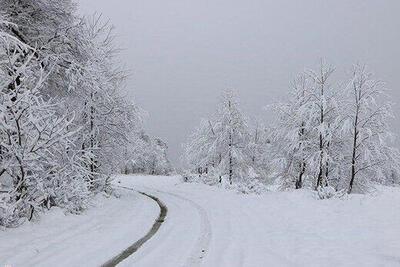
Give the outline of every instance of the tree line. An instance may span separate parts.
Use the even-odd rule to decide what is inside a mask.
[[[394,117],[385,84],[374,76],[365,65],[357,64],[353,66],[346,79],[343,83],[334,82],[333,77],[336,68],[322,61],[317,70],[306,70],[297,75],[291,84],[287,101],[269,106],[268,110],[274,113],[274,122],[267,127],[260,123],[254,123],[249,127],[249,121],[240,109],[237,98],[232,90],[224,90],[215,113],[211,118],[202,120],[199,127],[192,133],[185,145],[185,154],[184,159],[190,169],[208,183],[214,184],[221,183],[224,178],[229,183],[248,183],[255,180],[264,183],[276,182],[283,188],[311,188],[320,192],[364,192],[372,183],[389,184],[399,184],[399,151],[394,145],[391,123]]]

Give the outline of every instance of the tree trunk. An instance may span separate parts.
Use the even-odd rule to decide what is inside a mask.
[[[319,135],[319,141],[320,157],[319,172],[317,182],[316,188],[317,187],[321,186],[323,178],[323,144],[324,140],[321,132]],[[323,102],[322,99],[320,105],[321,105],[320,110],[320,124],[321,126],[324,122],[324,111]],[[321,84],[321,100],[324,94],[324,86],[325,85]],[[321,72],[321,77],[323,76]]]
[[[352,191],[352,190],[355,178],[356,172],[355,166],[356,162],[357,147],[358,131],[357,127],[358,125],[358,110],[357,112],[355,122],[354,132],[353,143],[352,155],[351,170],[351,177],[349,186],[348,191],[349,195]]]
[[[230,119],[229,123],[231,128],[230,130],[229,137],[229,181],[232,186],[232,184],[233,168],[232,163],[233,165],[232,154],[233,138],[232,133],[232,122]],[[228,106],[229,104],[229,109],[231,109],[231,101],[229,101]]]
[[[323,143],[322,134],[320,134],[320,157],[319,170],[317,182],[316,186],[317,188],[322,185],[323,171]]]
[[[229,149],[229,180],[230,184],[232,184],[233,168],[232,163],[233,165],[232,156],[232,134],[230,134]]]
[[[354,183],[356,173],[356,169],[355,165],[356,165],[357,150],[357,146],[359,131],[358,126],[359,120],[360,104],[361,94],[361,90],[357,90],[357,88],[354,84],[355,99],[356,105],[354,128],[353,144],[352,153],[351,172],[351,176],[348,191],[349,195],[352,191]]]
[[[325,165],[325,186],[329,186],[329,162],[327,161]],[[327,147],[328,151],[330,147],[330,142],[328,142]]]
[[[92,155],[91,159],[90,160],[90,168],[92,180],[93,180],[93,178],[95,170],[95,164],[93,155],[94,153],[94,114],[93,99],[93,93],[91,93],[91,97],[90,116],[90,148]]]
[[[301,163],[300,164],[300,171],[299,176],[295,183],[295,188],[298,189],[302,188],[303,184],[303,177],[305,173],[306,166],[305,159],[303,158]],[[301,139],[304,135],[305,133],[305,124],[303,121],[301,125],[302,127],[300,131],[300,135]],[[302,145],[302,141],[299,146],[301,149]]]
[[[303,161],[300,165],[300,171],[298,179],[295,184],[295,188],[297,189],[301,189],[303,185],[303,178],[305,171],[306,165]]]

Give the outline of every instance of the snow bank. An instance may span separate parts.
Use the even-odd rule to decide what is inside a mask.
[[[138,240],[148,232],[159,212],[159,208],[155,202],[137,193],[120,189],[121,198],[107,197],[98,195],[94,201],[95,206],[89,209],[80,215],[64,214],[60,208],[54,208],[41,216],[40,221],[27,223],[18,228],[0,231],[0,266],[7,264],[15,266],[99,266]]]

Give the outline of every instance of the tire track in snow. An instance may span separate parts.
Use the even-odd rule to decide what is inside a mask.
[[[118,187],[128,190],[134,191],[139,193],[153,200],[158,204],[160,208],[160,212],[158,217],[149,232],[143,237],[137,241],[118,255],[113,258],[101,266],[104,267],[113,267],[120,263],[127,258],[137,251],[141,246],[155,235],[161,226],[167,216],[168,210],[165,204],[158,199],[157,197],[150,195],[146,193],[137,191],[131,188],[119,186]]]
[[[211,225],[208,219],[207,213],[200,205],[193,201],[177,194],[157,190],[156,192],[169,195],[189,203],[196,208],[200,216],[200,235],[193,249],[189,258],[188,258],[183,266],[186,267],[190,267],[201,266],[202,261],[206,255],[208,250],[212,235]]]

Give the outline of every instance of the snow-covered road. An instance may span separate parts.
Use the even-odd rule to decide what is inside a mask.
[[[207,252],[211,236],[211,227],[207,216],[207,212],[199,205],[193,201],[185,197],[159,189],[156,187],[150,187],[137,184],[133,185],[126,180],[123,184],[139,191],[143,191],[162,200],[168,208],[168,215],[163,224],[155,236],[147,242],[133,255],[122,262],[119,266],[199,266],[204,256]]]
[[[158,231],[161,226],[164,222],[168,212],[168,208],[166,207],[164,203],[154,196],[147,194],[143,192],[138,192],[147,197],[156,202],[160,209],[159,215],[154,223],[152,227],[147,234],[131,245],[123,251],[102,265],[102,267],[113,267],[117,265],[129,257],[139,249],[140,249],[142,245],[152,238]],[[132,191],[137,192],[133,189],[125,187],[119,187],[125,189]]]

